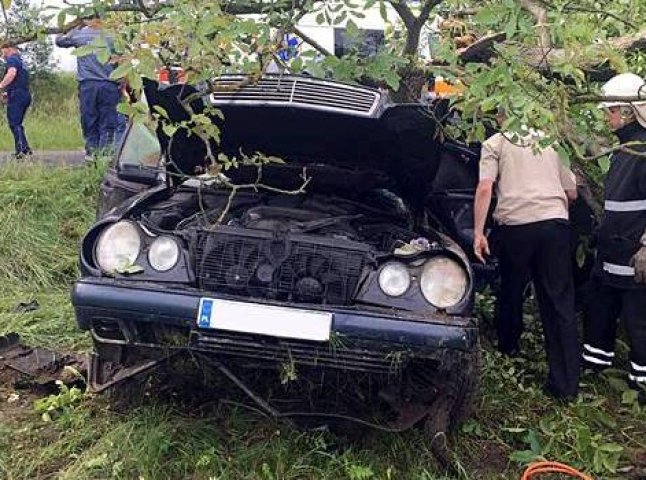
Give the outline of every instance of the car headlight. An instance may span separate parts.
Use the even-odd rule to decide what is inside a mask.
[[[447,308],[458,304],[464,297],[467,291],[468,281],[467,273],[459,263],[447,257],[441,256],[437,256],[428,260],[424,265],[421,277],[420,287],[423,295],[427,301],[437,308]]]
[[[166,236],[162,236],[155,239],[150,246],[148,253],[148,261],[151,267],[156,270],[162,272],[170,270],[176,265],[179,258],[180,249],[177,243],[173,238]]]
[[[404,264],[396,262],[388,263],[380,270],[378,281],[381,289],[386,295],[395,297],[403,295],[409,288],[411,281],[409,270]]]
[[[97,265],[104,271],[110,273],[117,271],[118,269],[132,265],[136,260],[139,255],[141,247],[141,240],[139,232],[137,228],[132,222],[126,221],[120,221],[106,228],[100,235],[95,248],[95,257]]]

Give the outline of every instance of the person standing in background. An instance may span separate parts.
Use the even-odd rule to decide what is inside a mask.
[[[28,143],[23,125],[23,121],[27,110],[31,104],[32,99],[29,87],[29,74],[19,53],[15,47],[4,47],[1,49],[2,55],[6,62],[6,71],[4,77],[0,82],[0,90],[2,93],[2,100],[7,106],[7,114],[8,124],[14,138],[15,150],[15,155],[17,159],[33,153]]]
[[[117,106],[121,98],[121,93],[119,83],[109,79],[115,65],[108,63],[102,64],[95,54],[89,54],[77,57],[77,78],[79,85],[79,100],[82,130],[84,138],[86,155],[91,156],[97,153],[111,150],[114,145],[118,123]],[[66,34],[57,36],[55,43],[59,48],[75,48],[91,44],[100,45],[101,40],[106,44],[108,49],[112,51],[112,39],[104,36],[102,30],[102,24],[99,18],[84,21],[84,26],[73,30]]]

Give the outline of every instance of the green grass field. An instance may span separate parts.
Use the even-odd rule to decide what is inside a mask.
[[[48,79],[35,79],[31,84],[33,100],[24,122],[27,137],[33,150],[75,150],[82,149],[83,144],[80,124],[77,95],[77,84],[72,74],[54,76]],[[13,138],[7,125],[6,112],[6,107],[2,105],[0,115],[0,151],[14,151]]]
[[[45,401],[55,406],[51,421],[44,421],[28,393],[0,384],[0,479],[230,479],[411,479],[426,480],[447,478],[432,458],[429,447],[430,439],[417,430],[399,434],[372,433],[356,442],[343,441],[325,432],[298,431],[246,408],[218,402],[214,397],[211,408],[195,409],[172,396],[148,397],[124,407],[107,395],[88,396],[78,392],[64,392]],[[529,331],[523,336],[524,357],[513,359],[502,358],[488,346],[492,300],[484,295],[478,299],[483,325],[484,368],[482,393],[475,415],[450,436],[462,479],[518,479],[525,464],[538,457],[569,463],[606,479],[637,479],[639,470],[646,475],[646,412],[636,405],[626,388],[623,371],[611,371],[599,378],[583,378],[581,398],[573,405],[561,405],[544,396],[539,389],[546,372],[539,333],[528,310]],[[68,291],[77,274],[77,250],[80,237],[93,220],[94,202],[101,168],[47,168],[39,166],[7,165],[0,169],[0,314],[0,334],[16,330],[28,343],[82,352],[90,348],[89,336],[76,328]],[[15,312],[18,303],[38,300],[40,309],[24,313]],[[620,358],[626,358],[626,345],[620,345]],[[13,392],[20,396],[12,404],[8,400]]]

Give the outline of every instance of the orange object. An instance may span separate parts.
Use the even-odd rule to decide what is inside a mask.
[[[441,97],[451,95],[455,95],[460,93],[464,90],[464,86],[460,84],[451,84],[449,83],[441,77],[438,76],[435,80],[434,85],[433,91],[437,96]]]
[[[159,83],[168,84],[181,84],[186,83],[186,74],[184,70],[180,67],[170,67],[170,69],[164,67],[158,71],[158,79]]]
[[[536,478],[542,474],[557,473],[564,474],[582,480],[594,480],[593,478],[581,472],[570,466],[557,462],[543,461],[545,462],[537,462],[530,464],[523,474],[520,480],[531,480]]]

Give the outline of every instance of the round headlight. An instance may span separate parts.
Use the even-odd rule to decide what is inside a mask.
[[[378,280],[381,290],[387,295],[395,297],[400,296],[407,291],[410,285],[411,281],[409,270],[404,264],[394,262],[392,263],[387,263],[380,271]]]
[[[151,245],[148,252],[148,262],[152,268],[160,272],[167,271],[174,267],[177,263],[180,251],[177,242],[172,238],[165,235],[154,240]]]
[[[139,232],[137,228],[132,222],[126,221],[120,221],[106,228],[100,235],[95,248],[95,257],[97,265],[104,271],[110,273],[117,271],[119,268],[123,268],[134,264],[139,254],[141,246],[141,240]]]
[[[458,304],[466,294],[468,282],[467,274],[463,267],[457,262],[447,257],[438,256],[428,260],[424,265],[421,277],[420,285],[422,293],[428,302],[438,308],[447,308]]]

